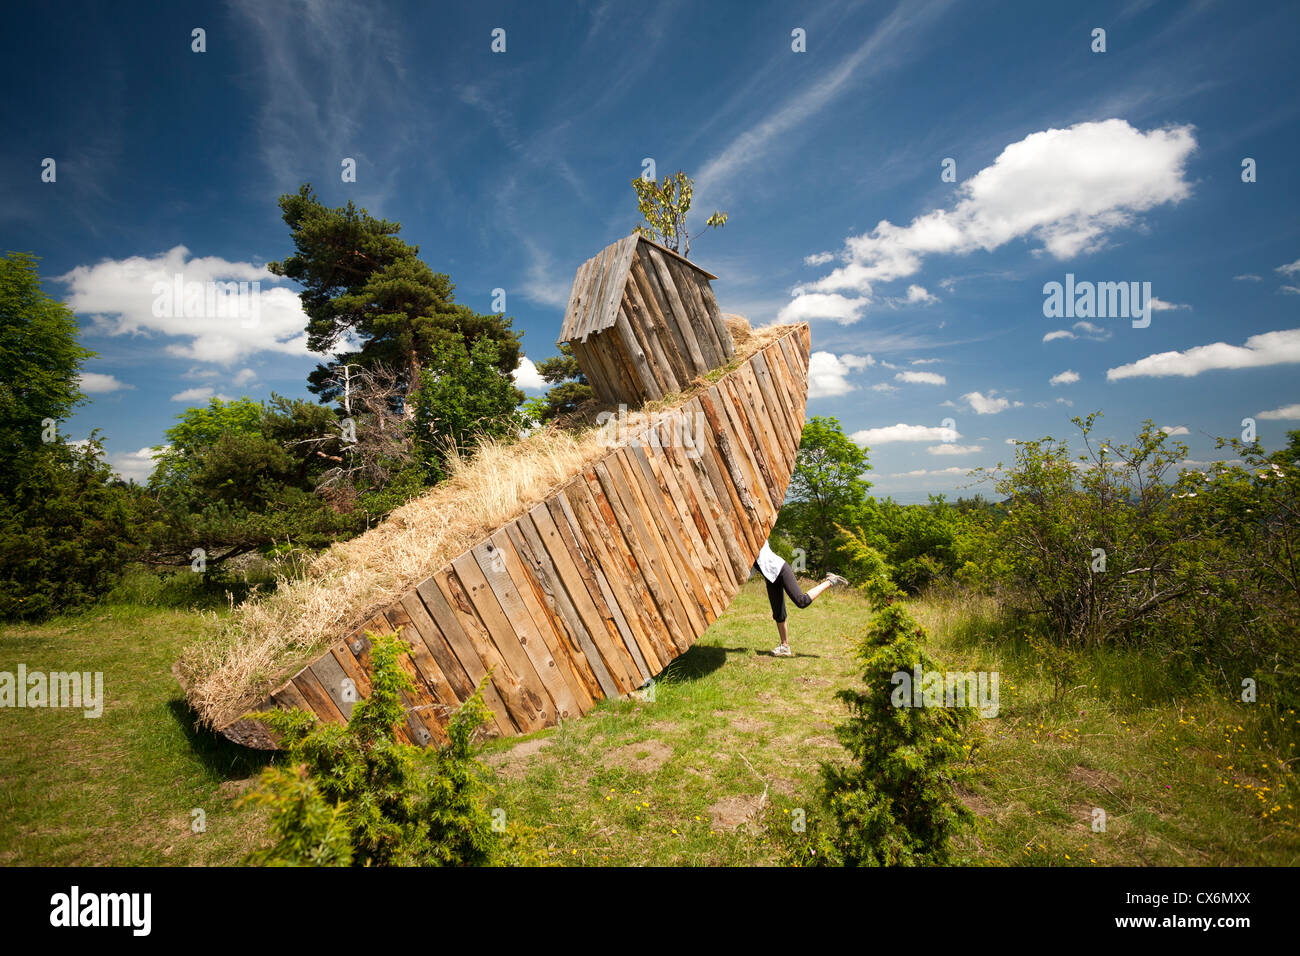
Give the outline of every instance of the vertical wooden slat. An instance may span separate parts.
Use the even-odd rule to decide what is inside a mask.
[[[590,673],[579,667],[579,673],[592,696],[617,697],[620,693],[619,686],[611,675],[593,639],[592,634],[569,593],[552,557],[543,544],[540,534],[530,515],[525,515],[512,524],[507,530],[520,555],[525,561],[547,597],[547,604],[567,630],[571,649],[576,645],[575,662],[580,660]]]

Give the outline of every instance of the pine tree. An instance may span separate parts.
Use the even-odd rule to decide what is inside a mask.
[[[519,360],[519,336],[506,316],[480,313],[454,301],[454,286],[447,274],[435,272],[419,258],[419,248],[399,239],[400,224],[375,218],[349,201],[344,207],[327,208],[305,183],[297,193],[283,195],[278,201],[295,247],[295,254],[267,266],[273,274],[293,279],[302,285],[301,299],[308,318],[308,347],[316,352],[329,352],[350,335],[360,339],[360,349],[339,354],[309,374],[310,388],[327,402],[339,397],[338,368],[347,363],[369,367],[382,363],[397,371],[403,395],[419,384],[422,371],[438,348],[446,348],[459,338],[468,349],[481,338],[491,339],[496,346],[497,366],[503,376],[510,376]]]

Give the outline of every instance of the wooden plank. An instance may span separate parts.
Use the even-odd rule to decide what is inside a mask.
[[[603,403],[608,403],[613,391],[606,379],[604,370],[592,355],[586,344],[575,339],[568,342],[596,398]]]
[[[577,610],[549,553],[542,543],[540,534],[531,517],[526,514],[508,527],[507,531],[521,558],[527,565],[546,597],[546,605],[555,615],[565,629],[570,651],[579,674],[592,698],[620,696],[619,688],[607,668],[586,624]]]
[[[454,569],[443,569],[433,575],[432,579],[442,593],[453,615],[460,624],[462,631],[472,644],[475,652],[485,667],[509,718],[519,732],[528,733],[543,726],[538,715],[538,707],[530,700],[518,675],[513,672],[500,653],[479,616],[465,586]]]
[[[646,461],[655,474],[685,533],[684,543],[693,551],[692,559],[700,570],[707,600],[708,618],[712,623],[731,603],[731,570],[725,551],[719,543],[713,540],[714,534],[699,510],[699,493],[690,487],[688,478],[682,470],[681,464],[686,457],[673,444],[660,438],[659,446],[646,449]]]
[[[643,541],[652,565],[658,570],[660,578],[670,589],[671,598],[679,608],[678,617],[683,626],[683,633],[689,634],[691,639],[703,633],[707,625],[705,617],[695,598],[696,589],[703,586],[697,581],[697,571],[694,565],[684,560],[678,548],[664,538],[657,520],[658,510],[649,506],[642,485],[643,478],[638,478],[639,466],[633,466],[627,459],[627,449],[619,449],[617,453],[608,457],[602,464],[613,481],[629,513],[643,531]],[[680,641],[675,641],[680,650],[685,650]]]
[[[708,567],[708,553],[681,502],[681,493],[665,472],[661,458],[654,454],[657,450],[646,445],[630,446],[631,461],[638,464],[649,485],[665,504],[658,510],[678,542],[683,555],[682,560],[695,569],[698,583],[695,597],[701,611],[709,621],[716,618],[720,598],[717,592],[716,570]]]
[[[717,447],[723,466],[722,471],[737,496],[738,511],[741,519],[740,524],[747,540],[752,545],[752,553],[756,555],[762,542],[753,543],[753,533],[762,523],[757,504],[749,489],[750,481],[742,468],[739,455],[734,447],[735,441],[725,421],[725,412],[720,410],[715,389],[712,388],[696,396],[717,440]]]
[[[545,691],[555,718],[565,719],[578,716],[581,711],[537,625],[525,605],[506,568],[502,549],[490,539],[477,544],[471,552],[504,617],[499,623],[504,630],[492,628],[498,646],[516,643],[523,650]]]
[[[457,703],[448,690],[440,698],[438,685],[445,684],[440,673],[425,673],[420,664],[432,664],[432,659],[421,641],[419,651],[421,662],[417,664],[405,613],[395,604],[384,610],[382,614],[408,647],[408,651],[398,657],[398,663],[412,680],[415,689],[401,692],[401,698],[406,708],[407,725],[419,743],[426,745],[432,743],[445,744],[448,739],[445,728]]]
[[[305,668],[293,678],[293,684],[297,692],[307,703],[309,708],[323,723],[346,724],[346,719],[310,668]]]
[[[749,447],[766,483],[767,496],[774,508],[773,521],[782,504],[785,483],[780,476],[780,468],[776,461],[772,441],[773,427],[767,418],[765,408],[760,398],[745,379],[743,370],[737,369],[735,374],[727,377],[726,386],[738,415],[738,422],[743,428],[742,438],[748,439]]]
[[[706,341],[701,341],[695,330],[691,312],[686,307],[679,294],[672,274],[662,254],[655,247],[649,247],[647,251],[659,279],[660,286],[668,302],[669,308],[666,318],[676,323],[681,330],[697,375],[703,375],[717,364],[711,360]]]
[[[602,546],[613,562],[603,568],[618,594],[625,595],[631,601],[633,611],[642,624],[645,640],[642,646],[643,655],[652,675],[659,672],[678,653],[668,636],[674,624],[672,617],[665,618],[654,600],[647,580],[628,541],[624,527],[602,487],[593,467],[581,473],[586,485],[585,505],[602,539]]]
[[[412,590],[403,595],[399,603],[416,633],[423,641],[428,651],[432,656],[449,687],[451,695],[460,703],[472,696],[475,685],[463,668],[452,649],[423,604],[416,592]]]
[[[369,697],[372,689],[369,676],[360,665],[345,644],[333,648],[331,652],[348,679],[352,680],[358,700]]]
[[[772,502],[773,485],[761,448],[757,447],[757,440],[742,409],[738,408],[731,382],[721,383],[717,393],[719,407],[725,410],[725,417],[735,437],[739,460],[748,469],[752,480],[751,492],[760,509],[760,528],[769,529],[774,525],[781,502]]]
[[[561,333],[557,341],[557,345],[573,337],[578,325],[585,299],[585,286],[584,281],[593,263],[593,259],[588,259],[577,269],[562,323]]]
[[[652,676],[638,639],[628,619],[631,607],[626,611],[613,591],[604,569],[606,563],[596,551],[597,546],[575,513],[569,497],[578,483],[577,478],[564,487],[561,492],[547,502],[558,527],[563,531],[565,521],[575,546],[584,557],[584,563],[577,568],[591,581],[592,594],[601,596],[597,608],[604,611],[633,664],[631,671],[639,687]]]
[[[638,250],[644,254],[643,264],[649,274],[654,275],[657,281],[657,289],[664,299],[665,305],[663,313],[666,322],[677,331],[683,341],[683,353],[691,378],[703,375],[709,368],[691,326],[689,316],[677,293],[662,256],[653,246],[641,245]]]
[[[505,564],[506,570],[527,612],[535,624],[559,673],[575,703],[577,716],[585,713],[594,704],[595,696],[588,688],[582,670],[575,658],[575,647],[568,643],[566,627],[550,609],[545,600],[546,594],[512,540],[507,529],[515,527],[514,523],[493,533],[491,540]]]
[[[724,351],[725,357],[728,362],[734,360],[737,356],[733,339],[718,306],[709,281],[705,278],[699,278],[697,284],[707,312]]]
[[[407,653],[411,659],[417,679],[417,684],[423,695],[445,708],[445,713],[441,714],[440,724],[445,724],[456,708],[460,700],[432,654],[409,613],[399,600],[385,609],[384,615],[399,632],[408,649]],[[415,706],[429,705],[429,700],[419,699]]]
[[[302,696],[291,680],[271,694],[274,703],[283,709],[295,709],[314,714],[314,710],[308,701]]]
[[[543,502],[531,509],[529,515],[540,537],[542,546],[551,559],[608,673],[617,687],[617,697],[629,693],[640,685],[634,663],[622,647],[621,638],[610,617],[601,612],[598,603],[604,599],[589,572],[584,576],[587,560],[578,549],[571,530],[561,514],[561,521],[557,522],[547,503]]]
[[[663,398],[666,393],[662,381],[650,359],[648,351],[650,346],[637,331],[629,320],[625,308],[619,307],[615,318],[614,331],[622,341],[623,347],[630,358],[640,382],[643,393],[651,400]],[[626,303],[626,295],[621,302]]]
[[[666,394],[682,390],[683,384],[679,377],[679,359],[670,358],[671,343],[661,319],[648,309],[641,296],[639,284],[631,268],[624,291],[623,308],[634,331],[643,343],[652,362],[652,368]],[[665,342],[669,342],[669,349],[665,350]]]
[[[614,282],[610,267],[615,254],[615,249],[613,245],[605,247],[598,256],[591,287],[591,306],[581,330],[582,339],[587,342],[593,333],[601,331],[605,326],[601,307],[610,285]]]
[[[472,553],[468,551],[452,561],[452,566],[484,630],[485,636],[492,643],[511,674],[517,679],[530,709],[530,715],[539,727],[553,723],[553,717],[558,711],[528,654],[518,640],[513,625],[502,609]]]
[[[571,334],[574,338],[585,340],[587,331],[592,323],[592,316],[599,279],[599,268],[603,250],[588,260],[586,272],[581,278],[581,306]]]
[[[680,299],[690,317],[691,326],[700,345],[706,361],[711,368],[717,368],[725,364],[725,355],[699,293],[694,280],[686,268],[670,260],[665,261]]]
[[[602,328],[608,328],[613,324],[626,284],[631,255],[634,253],[638,238],[637,234],[633,234],[614,244],[609,264],[609,281],[600,304],[602,319]]]
[[[349,678],[330,652],[326,653],[312,663],[309,668],[321,686],[329,696],[345,719],[350,717],[355,700],[347,700],[345,681]]]
[[[490,665],[484,663],[450,606],[445,594],[433,579],[429,578],[416,587],[415,593],[446,640],[472,684],[476,687],[484,681]],[[483,700],[492,712],[494,723],[498,733],[503,736],[512,734],[515,727],[504,701],[494,683],[490,680],[483,686]]]
[[[790,407],[783,391],[779,392],[768,364],[767,350],[762,350],[754,355],[749,364],[778,432],[778,438],[784,453],[785,470],[788,477],[793,468],[798,446],[798,433],[791,432],[794,426]]]
[[[715,520],[711,500],[700,485],[694,466],[702,450],[689,449],[674,441],[660,450],[672,462],[674,475],[679,486],[685,494],[684,502],[704,544],[713,556],[714,563],[711,569],[726,600],[722,610],[730,603],[743,581],[735,578],[732,569],[732,562],[723,540],[726,534]]]
[[[718,447],[719,438],[709,427],[706,432],[707,440],[702,444],[700,458],[695,463],[701,487],[714,503],[719,525],[722,529],[722,539],[731,559],[733,577],[742,581],[747,579],[753,561],[750,550],[751,531],[738,493],[724,473],[725,465]],[[686,406],[692,414],[697,413],[708,422],[697,396]]]
[[[643,258],[638,251],[638,256],[632,260],[630,288],[634,289],[649,318],[653,321],[656,332],[681,389],[685,389],[697,375],[684,338],[676,323],[669,320],[668,306],[653,270],[647,271],[648,257]]]
[[[626,487],[626,480],[616,477],[621,469],[612,456],[595,465],[595,473],[605,498],[615,515],[648,591],[668,629],[666,635],[675,651],[668,655],[668,659],[687,649],[681,645],[684,637],[698,634],[679,597],[671,582],[664,577],[664,559],[659,553],[641,512]]]

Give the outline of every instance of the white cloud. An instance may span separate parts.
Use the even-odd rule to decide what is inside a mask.
[[[1300,258],[1293,262],[1277,267],[1275,271],[1287,276],[1292,276],[1300,274]]]
[[[814,398],[841,395],[853,390],[858,387],[848,381],[848,376],[851,371],[859,371],[876,363],[870,355],[860,356],[849,353],[837,357],[832,352],[818,351],[810,355],[808,379],[808,398]]]
[[[809,385],[808,394],[810,398],[831,396],[844,394],[858,387],[848,382],[848,376],[851,371],[857,371],[875,363],[871,356],[859,356],[847,353],[837,357],[832,353],[824,351],[817,351],[810,356],[809,369]]]
[[[1011,407],[1019,407],[1024,403],[1012,401],[1002,397],[995,397],[995,392],[991,392],[986,396],[979,391],[963,394],[962,399],[967,402],[972,410],[978,414],[997,414]]]
[[[214,392],[213,388],[209,386],[199,386],[184,390],[171,396],[170,400],[175,402],[196,403],[205,403],[210,399],[214,397],[224,401],[230,401],[229,397]]]
[[[1060,339],[1072,340],[1076,338],[1074,334],[1067,330],[1055,330],[1045,334],[1042,339],[1042,342],[1045,343]]]
[[[1057,397],[1055,400],[1057,404],[1062,404],[1068,407],[1072,407],[1074,403],[1072,400],[1061,397]]]
[[[817,319],[827,319],[847,325],[857,321],[868,302],[865,298],[851,299],[838,294],[802,294],[796,289],[796,298],[781,308],[777,321],[784,324]]]
[[[238,387],[243,387],[255,381],[256,377],[256,372],[252,369],[247,367],[238,371],[231,380],[232,384]]]
[[[833,260],[835,257],[832,252],[827,251],[806,256],[803,261],[806,265],[813,266],[823,265]]]
[[[957,466],[952,466],[947,468],[930,470],[924,469],[918,469],[910,471],[890,474],[889,478],[910,478],[966,475],[970,469]]]
[[[1066,370],[1053,376],[1049,381],[1052,386],[1077,383],[1080,379],[1080,375],[1072,370]]]
[[[881,382],[870,386],[871,391],[885,392],[885,393],[898,391],[897,387],[885,382]]]
[[[822,279],[795,290],[791,310],[803,296],[850,291],[856,295],[854,319],[872,300],[873,284],[909,277],[921,270],[924,257],[937,254],[965,255],[981,250],[988,253],[1016,239],[1029,239],[1060,261],[1100,248],[1111,232],[1138,224],[1138,214],[1161,204],[1180,202],[1192,192],[1183,167],[1196,145],[1191,126],[1178,126],[1141,132],[1119,118],[1036,132],[1006,147],[994,162],[957,187],[958,199],[951,209],[933,209],[901,227],[883,219],[872,231],[846,239],[847,261]]]
[[[950,456],[976,453],[983,450],[983,446],[979,445],[966,445],[947,443],[927,447],[926,451],[930,454],[935,455]]]
[[[89,315],[97,332],[113,336],[156,333],[177,340],[165,346],[170,355],[227,366],[247,356],[265,351],[307,357],[305,318],[298,295],[286,287],[265,287],[278,280],[262,266],[212,257],[190,258],[187,247],[178,246],[152,258],[135,256],[119,260],[106,259],[94,265],[78,266],[56,279],[69,285],[68,305],[78,314]],[[185,302],[167,304],[165,296],[153,290],[156,282],[170,289],[177,275],[185,283],[257,281],[263,285],[245,316],[212,314],[206,301],[199,306],[200,315],[185,316]],[[164,315],[155,315],[155,304]]]
[[[910,365],[922,365],[939,363],[943,360],[936,358],[929,358],[925,359],[915,359],[911,361]]]
[[[1161,431],[1170,436],[1181,436],[1190,435],[1189,429],[1185,426],[1162,426]]]
[[[1233,277],[1234,281],[1256,281],[1254,282],[1262,281],[1262,277],[1255,274],[1241,274]]]
[[[1150,355],[1137,361],[1107,370],[1107,380],[1113,380],[1140,377],[1195,376],[1207,370],[1252,368],[1300,362],[1300,328],[1263,333],[1249,337],[1242,347],[1221,342],[1195,347],[1182,351],[1171,351]]]
[[[1284,285],[1280,287],[1279,292],[1283,294],[1294,295],[1300,295],[1300,287],[1289,285]]]
[[[942,385],[947,384],[945,376],[935,373],[929,372],[907,371],[903,371],[898,373],[894,376],[895,380],[907,383],[921,384]]]
[[[1004,444],[1011,445],[1018,445],[1020,440],[1011,438],[1004,439]]]
[[[1191,305],[1170,303],[1156,297],[1152,295],[1149,305],[1153,311],[1191,310]]]
[[[124,383],[109,374],[82,372],[78,378],[79,389],[87,394],[104,394],[124,389],[133,389],[135,386]]]
[[[899,423],[895,425],[861,430],[852,434],[851,440],[859,444],[877,445],[895,442],[908,442],[931,441],[945,442],[954,441],[962,437],[956,429],[940,426],[912,425]]]
[[[1261,420],[1300,420],[1300,404],[1294,404],[1267,411],[1258,413],[1256,417]]]
[[[1098,341],[1103,341],[1111,338],[1111,331],[1103,327],[1087,321],[1080,321],[1075,323],[1072,327],[1076,332]]]
[[[548,385],[537,370],[535,363],[526,356],[521,356],[519,363],[513,373],[514,384],[521,389],[543,391]]]
[[[147,481],[155,466],[154,455],[159,454],[151,448],[145,447],[133,452],[111,454],[107,456],[110,467],[123,479],[132,480],[142,484]]]
[[[939,301],[938,297],[930,293],[923,287],[916,284],[908,285],[907,293],[905,301],[909,304],[931,304]]]

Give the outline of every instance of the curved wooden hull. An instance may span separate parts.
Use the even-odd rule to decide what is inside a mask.
[[[409,697],[401,739],[422,745],[445,742],[447,719],[490,671],[485,693],[496,734],[528,733],[584,713],[601,699],[627,695],[650,680],[693,643],[734,600],[781,508],[799,444],[806,405],[810,334],[807,324],[795,326],[649,428],[624,440],[525,514],[502,526],[328,649],[254,708],[293,707],[309,710],[325,722],[344,722],[355,701],[368,694],[369,641],[364,633],[400,630],[411,651],[401,659],[418,688]],[[263,725],[242,719],[219,729],[243,745],[273,749],[275,741]]]

